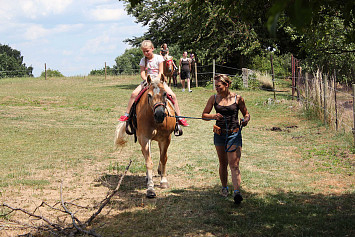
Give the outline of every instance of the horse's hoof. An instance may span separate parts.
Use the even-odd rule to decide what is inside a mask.
[[[149,198],[155,198],[156,197],[156,193],[152,190],[147,190],[147,192],[146,197]]]
[[[168,182],[164,182],[160,183],[160,188],[165,189],[169,187]]]

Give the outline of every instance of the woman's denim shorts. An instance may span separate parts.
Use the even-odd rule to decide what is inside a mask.
[[[223,134],[219,135],[215,133],[214,134],[214,145],[217,146],[223,146],[227,145],[228,146],[232,145],[236,145],[236,147],[242,147],[242,135],[240,130],[239,132],[228,135],[228,137],[226,138],[226,135],[227,134]],[[226,144],[226,140],[227,139],[227,142]]]

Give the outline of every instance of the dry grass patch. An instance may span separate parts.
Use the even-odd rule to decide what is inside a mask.
[[[243,150],[241,163],[242,181],[242,190],[245,200],[241,206],[235,207],[230,196],[226,199],[219,196],[220,182],[218,176],[218,161],[212,138],[212,122],[188,119],[191,126],[184,129],[184,136],[174,137],[168,151],[168,179],[170,187],[165,190],[159,189],[159,176],[154,176],[158,197],[152,201],[145,198],[145,166],[139,145],[130,141],[123,150],[113,151],[113,137],[117,119],[124,111],[131,92],[139,82],[140,78],[108,77],[106,81],[101,77],[52,79],[47,81],[35,79],[0,80],[0,144],[3,149],[0,155],[0,179],[0,202],[6,202],[32,210],[43,200],[53,205],[59,201],[59,185],[63,179],[65,199],[81,205],[93,207],[117,184],[119,178],[131,158],[133,163],[117,195],[94,223],[94,227],[102,236],[233,236],[237,233],[243,236],[284,235],[304,235],[311,236],[324,235],[341,236],[353,234],[355,225],[350,212],[354,206],[354,179],[353,172],[354,157],[350,150],[352,143],[347,134],[335,134],[318,122],[305,120],[296,102],[290,101],[287,91],[277,94],[278,99],[283,99],[282,103],[274,104],[263,103],[273,96],[266,91],[237,91],[244,97],[252,119],[248,127],[243,129]],[[175,90],[185,116],[200,117],[207,100],[214,92],[209,88],[193,88],[193,93],[183,93],[179,90]],[[25,233],[20,231],[14,232],[4,227],[5,218],[0,218],[0,232],[10,235]],[[154,171],[157,170],[159,153],[156,143],[152,145]],[[79,209],[77,215],[85,217],[92,212]],[[48,210],[43,210],[42,214],[52,214]],[[28,219],[18,216],[10,216],[24,220]],[[28,101],[40,101],[29,105]],[[271,130],[274,126],[281,130]]]

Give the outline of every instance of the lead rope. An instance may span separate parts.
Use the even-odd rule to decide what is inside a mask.
[[[230,150],[233,145],[230,145],[228,146],[228,128],[228,124],[225,116],[224,119],[226,127],[226,131],[225,144],[225,152],[233,152],[237,150],[237,148],[233,149],[235,150]],[[175,115],[176,116],[172,116],[168,114],[168,116],[178,118],[184,118],[193,119],[210,120],[217,120],[215,119],[205,119],[198,117],[179,116]],[[239,136],[238,135],[241,131],[243,126],[242,123],[243,119],[241,119],[239,126],[239,130],[235,136]]]

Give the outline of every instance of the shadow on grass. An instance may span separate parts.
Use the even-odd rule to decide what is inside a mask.
[[[325,195],[309,193],[283,192],[259,195],[242,191],[244,199],[241,205],[234,205],[232,197],[224,198],[219,195],[219,186],[210,187],[203,189],[192,187],[188,187],[184,189],[170,189],[164,190],[156,188],[158,197],[154,199],[145,199],[145,176],[125,176],[119,192],[119,198],[111,202],[111,208],[121,210],[120,214],[111,217],[103,216],[96,220],[94,228],[104,236],[244,236],[321,236],[325,235],[332,236],[355,236],[354,194],[338,195]],[[112,176],[110,182],[106,182],[111,189],[117,186],[118,176]],[[98,227],[105,223],[104,227]]]

